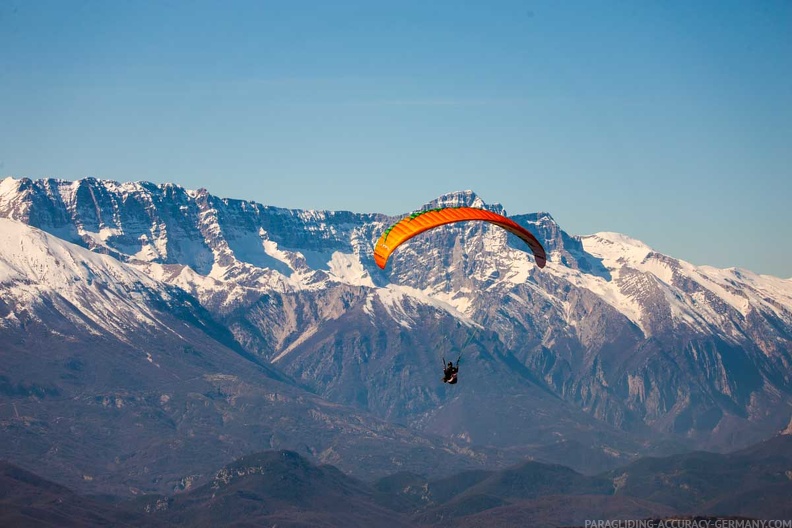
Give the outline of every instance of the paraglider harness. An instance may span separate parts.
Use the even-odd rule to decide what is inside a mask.
[[[459,350],[460,353],[455,366],[451,361],[446,364],[444,356],[442,358],[444,371],[444,375],[442,381],[449,384],[457,384],[458,378],[459,365],[462,355],[467,347],[472,341],[478,332],[480,326],[476,326],[466,340]],[[482,326],[486,325],[489,318],[489,314],[487,314],[482,322]],[[444,342],[448,340],[446,335]]]
[[[444,368],[444,374],[443,381],[444,383],[455,384],[457,383],[457,376],[459,368],[459,363],[461,358],[460,354],[455,366],[451,361],[446,365],[444,356],[442,359]]]

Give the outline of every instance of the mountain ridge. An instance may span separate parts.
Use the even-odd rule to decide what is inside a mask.
[[[529,253],[502,230],[478,223],[453,224],[417,237],[395,252],[386,270],[377,269],[370,257],[375,240],[395,218],[382,214],[282,209],[241,200],[219,199],[203,190],[188,191],[174,184],[129,184],[92,180],[5,180],[0,183],[0,217],[13,218],[99,253],[105,253],[156,280],[183,291],[249,355],[326,400],[376,415],[424,434],[438,434],[466,446],[491,446],[528,453],[552,453],[556,460],[576,458],[582,445],[591,450],[583,470],[596,471],[656,449],[733,449],[761,440],[788,426],[792,407],[792,281],[739,270],[696,266],[659,253],[632,239],[606,232],[582,237],[569,235],[546,213],[517,214],[511,217],[536,234],[548,250],[548,267],[537,270]],[[460,383],[453,392],[437,384],[440,358],[463,355]],[[491,207],[470,190],[443,195],[423,207],[450,203]]]
[[[212,471],[212,477],[199,487],[163,495],[144,495],[126,500],[86,497],[0,460],[0,521],[57,519],[67,526],[106,524],[165,526],[259,525],[273,523],[300,526],[380,525],[385,526],[542,526],[581,525],[593,519],[675,519],[707,516],[711,519],[786,519],[792,511],[790,465],[792,461],[792,438],[779,436],[740,451],[726,454],[695,452],[668,457],[640,459],[610,472],[585,477],[562,465],[522,462],[499,470],[458,472],[438,479],[402,471],[370,482],[350,476],[331,465],[313,463],[295,451],[273,450],[249,454]]]

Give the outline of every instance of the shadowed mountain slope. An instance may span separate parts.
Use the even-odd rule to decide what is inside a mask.
[[[315,465],[293,451],[269,451],[245,456],[215,472],[204,484],[174,495],[146,495],[127,501],[101,501],[75,495],[68,490],[8,464],[0,465],[0,520],[35,520],[34,526],[46,526],[60,519],[68,526],[112,524],[138,526],[394,526],[541,526],[583,525],[588,520],[691,518],[697,516],[719,518],[786,519],[792,505],[788,484],[791,480],[789,467],[792,438],[779,437],[732,454],[695,453],[636,461],[618,472],[587,477],[562,466],[526,462],[499,471],[467,471],[432,481],[406,471],[368,483],[347,475],[330,465]]]

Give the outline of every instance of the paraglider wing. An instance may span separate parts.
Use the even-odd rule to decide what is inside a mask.
[[[418,234],[442,225],[452,223],[464,221],[486,221],[507,230],[527,243],[533,253],[537,267],[543,268],[546,263],[546,253],[540,242],[527,230],[507,217],[487,210],[470,207],[449,207],[417,212],[401,220],[383,232],[375,247],[374,255],[375,261],[380,268],[384,269],[391,253],[400,245]]]

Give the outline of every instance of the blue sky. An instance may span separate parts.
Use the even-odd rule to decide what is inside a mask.
[[[0,0],[0,176],[167,181],[229,197],[250,199],[277,206],[398,214],[410,211],[444,192],[473,188],[486,202],[501,202],[510,214],[548,210],[571,235],[613,230],[638,238],[661,252],[699,264],[741,268],[792,278],[792,2],[667,1],[559,2],[328,1],[184,2]]]

